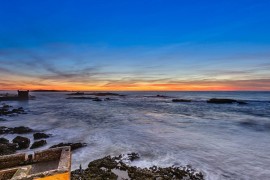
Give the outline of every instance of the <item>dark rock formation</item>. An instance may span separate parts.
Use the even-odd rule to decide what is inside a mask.
[[[172,98],[169,96],[161,95],[157,94],[159,95],[151,96],[153,95],[149,96],[145,96],[143,97],[150,98]]]
[[[237,101],[237,103],[241,105],[245,105],[249,103],[242,101]]]
[[[30,144],[30,139],[26,138],[27,137],[18,136],[14,138],[12,142],[16,144],[17,144],[17,149],[19,150],[28,148]]]
[[[4,126],[0,126],[0,134],[7,134],[11,132],[10,128],[8,128]]]
[[[34,135],[33,133],[34,140],[46,138],[49,138],[51,135],[43,133],[35,133]]]
[[[5,138],[0,138],[0,144],[8,144],[9,142],[9,140]]]
[[[139,159],[140,157],[138,153],[133,153],[135,152],[127,154],[129,158],[130,161],[133,161]]]
[[[126,95],[122,95],[115,93],[111,93],[105,92],[107,93],[92,93],[88,95],[102,96],[124,96]]]
[[[0,134],[23,134],[32,132],[34,131],[30,128],[22,126],[11,128],[9,128],[4,126],[0,126]]]
[[[71,172],[71,178],[72,180],[103,179],[121,179],[125,178],[133,180],[158,180],[156,179],[165,180],[169,180],[173,179],[177,180],[183,179],[200,180],[204,179],[203,174],[188,166],[186,167],[172,167],[162,168],[155,166],[148,168],[144,168],[144,169],[133,166],[129,166],[121,161],[122,156],[114,157],[108,156],[101,159],[95,160],[89,163],[88,168],[84,169],[79,169]],[[137,158],[138,153],[131,153],[132,156],[136,155]],[[123,173],[129,177],[122,177]],[[121,171],[118,174],[117,171]]]
[[[172,102],[191,102],[191,100],[185,99],[173,99]]]
[[[80,148],[84,147],[88,144],[84,143],[59,143],[59,144],[51,146],[50,148],[53,148],[66,146],[70,146],[72,151],[77,149]]]
[[[0,142],[0,156],[5,155],[13,154],[17,151],[16,150],[17,145],[12,143],[2,144]]]
[[[23,108],[22,107],[18,108],[11,109],[12,107],[13,106],[5,105],[5,104],[1,107],[0,108],[0,116],[3,115],[7,116],[5,115],[20,114],[25,114],[25,112]]]
[[[13,128],[13,133],[16,134],[23,134],[33,132],[33,130],[31,128],[22,126],[17,127]]]
[[[225,99],[211,98],[213,99],[209,99],[207,102],[207,103],[222,104],[230,104],[234,103],[243,104],[248,104],[246,102],[242,101],[240,101],[232,99]]]
[[[38,141],[35,141],[30,148],[31,149],[33,149],[41,147],[47,144],[46,140],[42,140]]]

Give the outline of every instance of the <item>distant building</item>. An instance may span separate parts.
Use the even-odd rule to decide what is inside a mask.
[[[29,99],[29,90],[27,91],[22,91],[18,90],[18,98],[21,99]]]

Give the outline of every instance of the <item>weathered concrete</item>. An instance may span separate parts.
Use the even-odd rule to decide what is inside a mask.
[[[35,152],[32,156],[32,154],[28,155],[24,153],[5,156],[0,156],[0,179],[28,179],[32,179],[39,180],[37,179],[47,180],[54,179],[65,180],[69,180],[70,178],[71,156],[71,152],[70,147],[60,147],[62,148],[47,149],[49,150]]]

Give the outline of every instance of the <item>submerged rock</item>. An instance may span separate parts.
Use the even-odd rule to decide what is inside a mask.
[[[18,136],[14,138],[12,142],[16,144],[17,144],[17,150],[26,149],[29,147],[30,143],[30,139],[26,138],[27,137]]]
[[[182,179],[189,180],[200,180],[204,179],[203,174],[188,166],[186,167],[173,167],[162,168],[155,166],[148,168],[141,168],[133,166],[129,166],[121,161],[122,154],[121,156],[115,157],[109,156],[99,159],[93,161],[89,163],[88,168],[84,169],[79,169],[71,172],[71,180],[86,180],[91,179],[95,180],[108,179],[116,179],[114,180],[120,179],[143,180],[173,180],[171,179],[178,180]],[[133,153],[128,154],[137,158],[138,153]]]
[[[248,104],[246,102],[233,99],[225,99],[211,98],[213,99],[209,99],[207,102],[207,103],[222,104],[230,104],[234,103],[243,104]]]
[[[33,149],[41,147],[47,144],[46,140],[42,140],[38,141],[35,141],[30,148],[31,149]]]
[[[172,102],[191,102],[191,100],[185,99],[173,99]]]
[[[46,138],[49,138],[51,135],[43,133],[35,133],[34,135],[33,133],[34,140]]]
[[[51,146],[50,148],[53,148],[66,146],[70,146],[72,151],[77,149],[80,148],[87,146],[87,144],[85,143],[59,143],[59,144]]]
[[[101,101],[103,100],[97,97],[92,100],[94,101]]]

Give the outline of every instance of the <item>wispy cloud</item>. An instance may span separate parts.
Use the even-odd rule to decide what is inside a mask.
[[[77,90],[81,89],[98,90],[167,90],[226,90],[270,90],[269,84],[270,74],[269,54],[263,51],[251,54],[242,52],[225,55],[220,54],[217,56],[209,55],[208,58],[214,58],[211,60],[205,60],[206,54],[201,52],[202,57],[199,57],[200,53],[191,55],[192,46],[187,49],[183,44],[166,47],[146,48],[136,47],[122,51],[118,49],[111,49],[107,47],[95,48],[86,46],[81,48],[75,47],[75,48],[64,45],[60,45],[40,48],[24,49],[1,49],[0,52],[0,81],[1,89],[38,88],[63,89],[72,89]],[[257,62],[253,60],[261,59]],[[228,61],[223,60],[228,58]],[[244,62],[248,60],[246,64]]]

